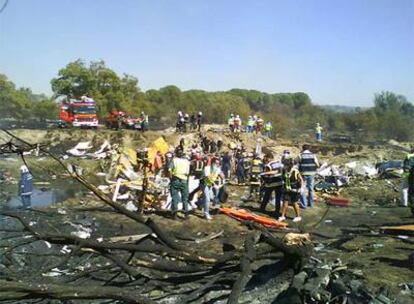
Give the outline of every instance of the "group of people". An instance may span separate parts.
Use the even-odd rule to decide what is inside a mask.
[[[234,115],[233,112],[228,119],[228,126],[231,132],[235,132],[235,133],[244,131],[248,133],[264,133],[264,136],[271,137],[273,129],[272,123],[270,121],[265,123],[263,119],[259,116],[254,115],[250,115],[247,120],[245,128],[243,127],[242,120],[238,114]]]
[[[288,150],[285,150],[279,159],[276,159],[272,153],[267,153],[262,157],[256,153],[248,153],[241,148],[236,151],[234,163],[234,171],[238,184],[245,185],[246,183],[250,186],[248,199],[259,198],[261,211],[265,211],[270,199],[273,194],[275,201],[275,216],[282,220],[286,220],[286,212],[291,204],[295,211],[295,216],[294,221],[296,222],[301,220],[299,208],[305,209],[313,206],[314,200],[314,177],[319,166],[318,160],[315,154],[310,151],[309,145],[305,144],[300,154],[297,158],[293,158]]]
[[[256,152],[248,153],[242,143],[236,146],[230,146],[225,150],[221,139],[214,141],[200,134],[200,139],[198,143],[192,144],[187,143],[182,139],[177,147],[169,152],[164,156],[158,155],[156,162],[157,169],[156,174],[162,174],[170,178],[171,209],[173,218],[177,218],[178,205],[181,200],[185,217],[191,213],[189,206],[191,201],[195,201],[197,206],[203,209],[203,215],[207,220],[211,220],[210,206],[219,206],[226,198],[226,184],[249,185],[249,195],[245,200],[256,200],[260,205],[261,210],[265,212],[266,208],[272,197],[275,203],[275,211],[274,216],[280,220],[286,220],[286,213],[290,204],[295,212],[294,222],[301,221],[300,208],[312,207],[314,200],[314,177],[319,166],[317,158],[310,150],[308,145],[304,145],[301,154],[294,159],[286,149],[278,160],[272,153],[263,154]],[[190,192],[189,187],[190,180],[198,180],[198,187]]]
[[[194,113],[191,116],[187,113],[181,112],[183,111],[178,111],[178,115],[176,125],[176,131],[180,133],[184,133],[188,131],[188,130],[192,131],[196,131],[200,132],[201,130],[202,120],[203,114],[202,112]]]

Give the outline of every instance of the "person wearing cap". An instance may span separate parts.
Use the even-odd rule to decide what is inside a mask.
[[[320,165],[317,158],[315,154],[310,151],[310,146],[307,144],[303,144],[302,151],[299,156],[297,162],[299,165],[299,170],[304,180],[305,185],[308,195],[306,195],[306,191],[301,193],[301,207],[304,209],[308,207],[313,207],[314,197],[314,177]]]
[[[299,171],[295,165],[294,167],[294,160],[291,158],[285,158],[283,165],[284,165],[283,175],[284,177],[284,200],[282,208],[281,216],[279,217],[279,221],[283,221],[286,220],[286,215],[289,205],[293,207],[295,213],[295,217],[292,222],[297,222],[301,221],[299,205],[298,203],[300,199],[301,188],[303,183],[303,180]]]
[[[190,170],[190,164],[189,160],[185,156],[184,150],[177,148],[175,152],[175,156],[172,160],[170,170],[171,175],[170,190],[172,199],[171,206],[173,219],[177,219],[177,214],[179,195],[180,193],[186,218],[188,214],[188,204],[189,196],[188,181]]]
[[[317,141],[320,142],[322,141],[322,132],[323,128],[321,127],[319,121],[316,125],[315,130],[315,136]]]
[[[29,207],[31,204],[31,197],[33,189],[33,178],[31,174],[26,165],[22,165],[20,169],[21,174],[18,186],[18,194],[20,197],[24,208],[25,207]]]
[[[263,213],[273,193],[275,193],[275,215],[277,219],[280,215],[280,208],[281,202],[283,198],[284,189],[283,168],[283,164],[279,161],[274,160],[274,157],[272,153],[266,153],[264,160],[264,171],[260,175],[263,182],[262,187],[263,191],[263,195],[260,208]]]

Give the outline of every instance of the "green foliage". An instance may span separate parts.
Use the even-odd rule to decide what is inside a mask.
[[[224,92],[208,92],[201,90],[182,91],[178,87],[170,85],[157,90],[152,89],[145,92],[140,91],[137,77],[129,75],[120,76],[101,61],[86,63],[80,59],[68,64],[58,72],[58,76],[50,81],[55,96],[64,95],[74,98],[86,95],[94,98],[98,106],[100,118],[104,118],[110,110],[121,110],[137,115],[144,110],[151,118],[174,124],[178,110],[191,114],[202,111],[206,122],[213,123],[225,123],[230,113],[239,114],[245,123],[249,115],[259,115],[272,122],[276,134],[284,136],[295,136],[305,132],[312,132],[317,121],[321,124],[327,132],[350,133],[359,138],[376,140],[394,138],[400,140],[413,140],[414,136],[411,131],[414,127],[414,106],[403,96],[390,92],[382,92],[374,96],[374,107],[369,109],[339,112],[313,105],[309,96],[305,92],[287,93],[266,93],[255,90],[235,89]],[[34,116],[41,119],[58,119],[57,103],[42,95],[35,95],[28,89],[18,88],[4,76],[0,74],[0,109],[10,117],[23,118]]]
[[[13,83],[7,79],[5,75],[0,74],[0,111],[2,114],[2,118],[19,118],[17,119],[26,118],[32,116],[31,110],[33,104],[33,100],[37,100],[38,96],[32,94],[31,90],[26,88],[21,88],[17,89]]]

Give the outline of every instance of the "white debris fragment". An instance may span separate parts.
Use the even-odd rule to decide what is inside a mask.
[[[63,254],[66,254],[71,252],[72,250],[68,247],[70,246],[64,245],[62,249],[59,251]]]
[[[89,238],[91,234],[85,231],[75,231],[70,233],[72,234],[70,235],[78,237],[79,238],[85,239]]]
[[[133,203],[132,201],[128,201],[128,203],[126,205],[126,209],[128,209],[130,211],[137,211],[138,209]]]
[[[67,212],[66,210],[62,208],[58,208],[57,213],[60,214],[64,215],[68,213]]]

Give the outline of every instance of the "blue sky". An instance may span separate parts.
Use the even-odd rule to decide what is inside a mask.
[[[270,0],[176,0],[99,0],[11,0],[0,17],[0,70],[19,86],[30,87],[34,92],[51,94],[50,81],[68,62],[81,58],[88,61],[102,59],[118,73],[127,73],[138,77],[140,87],[145,90],[174,84],[183,89],[227,90],[235,87],[273,92],[307,92],[317,104],[371,105],[374,93],[387,90],[402,94],[414,102],[414,0],[292,0],[288,1]]]

